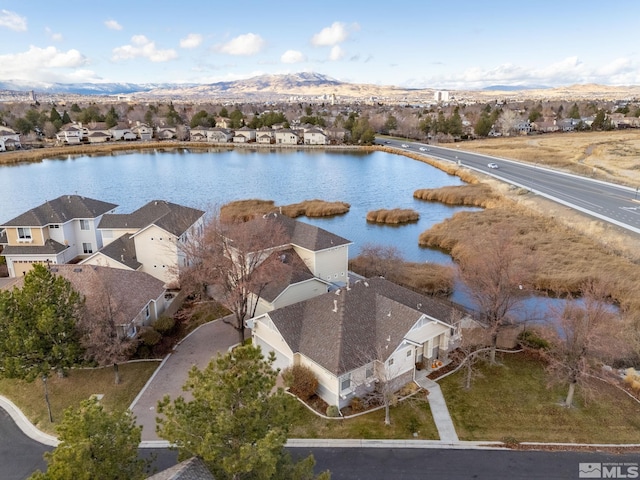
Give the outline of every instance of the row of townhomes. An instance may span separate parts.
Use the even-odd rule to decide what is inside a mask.
[[[188,137],[191,142],[222,143],[251,143],[285,145],[323,145],[344,143],[348,130],[336,127],[324,129],[311,125],[305,125],[295,129],[284,128],[281,124],[273,127],[263,127],[259,129],[252,129],[245,126],[238,129],[231,129],[224,126],[214,127],[197,127],[189,129],[185,126],[180,127],[184,132],[188,132]],[[104,122],[94,122],[86,126],[81,123],[73,123],[64,125],[56,135],[58,142],[70,145],[84,143],[102,143],[112,141],[129,141],[136,140],[149,141],[153,139],[164,140],[178,139],[178,127],[159,126],[154,129],[145,123],[137,122],[133,125],[123,121],[112,127],[108,127]]]
[[[457,326],[451,324],[451,318],[460,318],[449,303],[413,292],[381,278],[357,278],[348,271],[349,240],[322,229],[279,214],[273,214],[262,218],[277,223],[286,240],[270,246],[269,253],[259,267],[267,278],[274,262],[280,262],[277,275],[251,299],[256,306],[255,316],[245,322],[251,330],[253,342],[265,352],[275,352],[274,368],[283,369],[293,365],[303,365],[312,369],[319,381],[318,395],[330,405],[345,407],[356,396],[362,396],[382,382],[395,388],[428,375],[430,365],[439,365],[459,338]],[[178,272],[188,261],[180,246],[203,233],[203,211],[160,200],[151,201],[134,212],[123,214],[115,213],[116,204],[75,195],[66,195],[38,206],[1,225],[5,232],[0,239],[11,275],[18,282],[34,263],[46,264],[54,274],[63,276],[92,303],[101,292],[108,291],[121,307],[119,312],[123,335],[134,335],[139,327],[150,324],[167,309],[172,300]]]

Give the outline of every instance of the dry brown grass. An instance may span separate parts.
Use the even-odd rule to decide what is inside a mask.
[[[481,183],[458,186],[450,186],[434,189],[420,189],[415,191],[413,195],[415,198],[428,201],[435,201],[451,205],[461,205],[468,206],[489,207],[496,204],[500,197],[499,195],[495,193],[489,185]]]
[[[368,212],[365,219],[369,222],[388,224],[399,224],[419,221],[419,214],[417,211],[410,209],[397,209],[381,209]]]
[[[640,165],[637,160],[640,155],[640,129],[605,132],[559,133],[530,136],[507,137],[477,140],[459,144],[460,149],[506,158],[544,165],[569,171],[582,175],[594,175],[599,179],[622,182],[635,186],[640,182]]]
[[[248,199],[229,202],[220,208],[220,219],[225,222],[232,221],[247,221],[256,216],[270,213],[277,210],[274,200]]]
[[[339,215],[347,213],[350,208],[350,203],[337,201],[331,202],[315,199],[313,200],[307,200],[302,202],[281,207],[281,211],[283,214],[293,218],[303,215],[310,217],[321,217]]]

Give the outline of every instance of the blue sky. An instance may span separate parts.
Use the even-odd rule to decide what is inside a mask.
[[[590,83],[613,85],[640,85],[640,47],[637,36],[637,22],[640,17],[639,0],[565,0],[526,2],[495,0],[460,0],[334,1],[247,0],[240,2],[205,1],[167,2],[145,0],[72,3],[47,0],[0,0],[0,81],[57,82],[211,83],[268,74],[318,72],[343,81],[409,87],[475,89],[493,85],[536,85],[555,86]]]

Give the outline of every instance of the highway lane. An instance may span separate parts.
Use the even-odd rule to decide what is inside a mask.
[[[520,187],[526,188],[532,192],[600,219],[619,226],[636,233],[640,233],[640,204],[637,189],[608,183],[594,179],[561,172],[537,165],[527,164],[505,159],[463,151],[457,148],[451,148],[429,145],[416,142],[389,140],[378,140],[377,143],[447,161],[455,162]],[[492,162],[498,164],[499,168],[491,169],[487,165]],[[419,151],[420,147],[428,151]],[[402,148],[403,143],[408,148]]]

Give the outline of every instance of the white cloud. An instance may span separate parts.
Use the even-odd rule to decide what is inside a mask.
[[[108,29],[115,30],[121,30],[124,28],[115,20],[111,20],[106,20],[104,23],[104,24]]]
[[[26,17],[21,16],[15,12],[3,9],[0,12],[0,27],[5,27],[12,30],[17,31],[27,31],[27,22]]]
[[[75,70],[88,63],[88,59],[77,50],[73,49],[66,51],[61,51],[52,46],[42,48],[31,46],[28,51],[12,54],[0,55],[0,64],[4,66],[0,71],[0,78],[8,80],[61,81],[69,81],[67,72],[61,72],[57,69],[74,69],[74,73],[83,72],[84,78],[96,78],[93,73],[86,70]]]
[[[195,48],[201,45],[203,41],[203,37],[201,34],[191,33],[184,38],[180,40],[180,47],[186,49],[190,49]]]
[[[113,49],[112,60],[117,61],[138,58],[146,58],[153,62],[165,62],[177,58],[177,54],[174,49],[161,50],[157,49],[155,42],[151,41],[144,35],[134,35],[131,39],[131,44],[118,47]]]
[[[58,42],[63,40],[63,38],[62,34],[53,32],[49,27],[45,27],[45,31],[49,36],[51,39]]]
[[[345,52],[343,48],[338,45],[336,45],[331,48],[329,59],[332,61],[336,61],[341,59],[345,56]]]
[[[349,33],[347,27],[343,22],[334,22],[331,26],[323,28],[320,32],[312,36],[311,43],[315,46],[332,46],[347,40]]]
[[[259,34],[248,33],[239,36],[226,43],[216,47],[217,51],[231,55],[235,55],[248,56],[257,54],[263,49],[266,43]]]
[[[300,63],[306,61],[306,57],[302,52],[295,50],[288,50],[282,54],[281,58],[281,62],[289,64]]]

